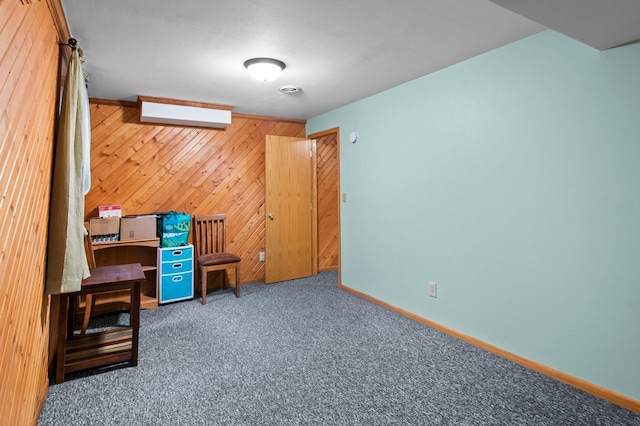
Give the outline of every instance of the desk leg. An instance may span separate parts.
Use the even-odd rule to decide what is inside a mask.
[[[65,370],[66,341],[67,337],[67,328],[69,313],[69,296],[65,294],[61,294],[59,297],[58,334],[56,358],[55,379],[56,384],[64,382]]]
[[[138,366],[138,344],[139,338],[140,316],[140,282],[136,282],[133,284],[130,307],[130,319],[132,330],[132,353],[131,366]]]
[[[67,338],[73,338],[76,319],[78,303],[79,296],[68,296],[67,299],[68,303],[67,330]]]

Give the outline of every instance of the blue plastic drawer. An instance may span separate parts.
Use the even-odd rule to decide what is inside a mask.
[[[193,275],[191,271],[186,273],[162,276],[160,287],[160,303],[164,303],[193,298],[194,295],[193,290]]]
[[[180,260],[172,262],[163,262],[161,268],[162,266],[162,275],[189,272],[193,272],[193,262],[191,258],[185,260]]]
[[[175,247],[171,248],[161,249],[161,262],[170,262],[178,260],[191,259],[193,250],[192,246],[185,246],[181,247]]]

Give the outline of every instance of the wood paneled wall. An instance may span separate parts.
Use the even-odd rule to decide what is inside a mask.
[[[0,241],[0,423],[10,425],[24,425],[35,424],[46,395],[48,380],[48,354],[49,298],[44,295],[44,281],[47,232],[59,48],[57,44],[59,22],[53,18],[51,2],[41,1],[28,3],[17,0],[0,0],[0,105],[2,109],[0,117],[0,220],[2,225]]]
[[[86,218],[96,217],[99,204],[123,204],[123,214],[143,214],[171,210],[182,211],[193,214],[227,213],[227,250],[242,256],[241,279],[243,283],[261,281],[264,277],[264,263],[259,261],[259,252],[264,250],[264,178],[265,135],[305,137],[305,121],[291,120],[233,114],[232,124],[222,130],[139,123],[137,105],[91,99],[92,141],[91,155],[92,167],[92,187],[85,199]]]
[[[318,228],[318,267],[319,271],[333,270],[338,269],[339,263],[339,187],[338,137],[337,130],[316,137],[317,159]]]

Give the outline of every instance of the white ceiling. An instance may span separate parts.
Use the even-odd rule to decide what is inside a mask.
[[[409,0],[397,2],[387,0],[312,1],[306,0],[181,0],[61,0],[71,32],[85,52],[85,70],[89,77],[89,94],[93,97],[133,101],[140,95],[233,105],[235,112],[291,118],[309,118],[406,82],[536,33],[548,27],[564,33],[599,49],[603,49],[640,39],[640,0],[628,0]],[[260,82],[252,79],[241,64],[252,57],[273,57],[288,64],[279,78],[272,82]],[[277,87],[290,84],[302,87],[301,93],[290,95],[280,93]]]

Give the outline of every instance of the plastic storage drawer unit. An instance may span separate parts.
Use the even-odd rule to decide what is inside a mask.
[[[182,300],[191,299],[194,297],[193,276],[193,245],[185,245],[187,246],[162,248],[158,248],[159,288],[159,303],[167,303]]]

